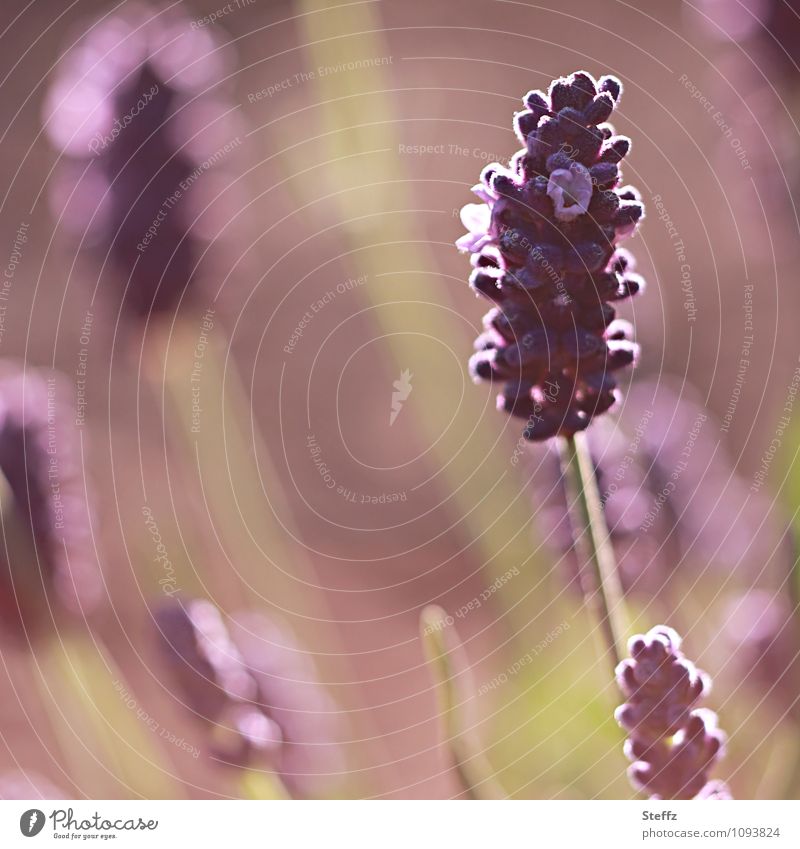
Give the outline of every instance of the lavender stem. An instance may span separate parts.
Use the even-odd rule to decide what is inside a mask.
[[[590,571],[588,575],[585,566],[581,570],[581,584],[587,608],[597,617],[614,671],[623,655],[626,637],[629,632],[629,623],[614,553],[605,519],[592,461],[584,432],[559,439],[561,465],[567,488],[571,524],[576,547],[582,565],[587,564]]]

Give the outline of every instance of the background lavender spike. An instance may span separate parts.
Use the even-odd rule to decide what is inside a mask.
[[[209,600],[173,600],[154,613],[171,676],[188,708],[209,728],[209,748],[219,760],[240,767],[266,762],[276,771],[295,796],[313,796],[323,782],[343,767],[336,736],[336,708],[316,679],[314,667],[307,654],[300,649],[288,631],[262,615],[245,613],[226,618]]]
[[[258,703],[260,708],[277,723],[281,730],[283,741],[276,763],[281,778],[293,795],[307,798],[322,797],[346,770],[340,742],[341,729],[340,712],[325,688],[318,681],[315,665],[310,655],[300,646],[287,626],[259,613],[236,613],[229,620],[231,634],[258,686]]]
[[[616,370],[632,364],[638,353],[629,323],[618,320],[610,302],[624,300],[640,291],[644,281],[633,272],[633,258],[616,245],[634,232],[645,211],[637,191],[629,186],[621,187],[619,164],[631,148],[629,139],[616,135],[608,120],[619,100],[623,86],[611,75],[596,81],[584,71],[553,81],[548,92],[530,91],[523,100],[526,108],[515,115],[515,131],[526,147],[513,156],[508,169],[496,163],[486,166],[474,191],[484,203],[464,206],[461,219],[470,232],[457,241],[457,247],[472,254],[471,287],[496,305],[484,318],[485,332],[479,337],[469,366],[474,379],[504,382],[497,408],[528,421],[523,434],[528,440],[544,440],[556,435],[570,436],[586,428],[593,417],[609,409],[616,402]]]
[[[80,440],[74,421],[73,387],[61,374],[20,367],[6,362],[0,369],[0,478],[3,483],[3,544],[0,553],[0,618],[9,629],[29,636],[63,614],[78,619],[94,611],[102,597],[103,586],[92,539],[91,521],[94,511],[91,493],[85,491]]]
[[[710,690],[710,680],[680,652],[681,639],[674,630],[665,626],[656,626],[646,634],[632,637],[628,645],[631,657],[621,662],[617,669],[617,682],[627,701],[614,712],[618,723],[629,733],[624,752],[632,762],[628,775],[634,786],[656,799],[726,798],[727,788],[716,781],[709,787],[708,773],[724,753],[725,735],[717,729],[717,717],[712,711],[696,707],[702,696]]]
[[[694,391],[662,380],[638,382],[631,387],[617,417],[603,418],[587,435],[606,516],[624,588],[628,592],[649,595],[662,589],[670,575],[695,563],[725,572],[759,570],[775,556],[780,533],[777,524],[777,511],[763,495],[749,492],[749,483],[738,474],[718,436],[719,427]],[[560,558],[564,554],[570,579],[578,574],[567,515],[567,504],[555,451],[534,458],[537,470],[532,479],[532,492],[536,505],[536,521],[541,533]],[[736,520],[747,514],[747,524]]]
[[[201,599],[172,600],[155,612],[154,616],[166,660],[170,667],[171,677],[186,705],[208,729],[208,748],[216,758],[236,766],[246,766],[260,755],[270,755],[280,745],[281,733],[277,725],[257,707],[258,687],[254,678],[231,639],[222,614],[211,602]]]
[[[80,239],[86,234],[102,255],[108,252],[119,270],[120,282],[128,287],[126,303],[132,312],[144,315],[171,309],[195,278],[210,214],[195,220],[212,193],[205,172],[226,156],[236,139],[238,121],[217,84],[226,76],[226,53],[207,29],[193,27],[190,19],[176,8],[142,5],[115,13],[87,30],[85,37],[61,60],[45,106],[45,122],[51,141],[66,158],[53,194],[56,215],[64,212],[63,223]]]

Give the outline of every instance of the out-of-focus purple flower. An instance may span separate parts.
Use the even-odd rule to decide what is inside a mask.
[[[749,484],[736,472],[719,437],[719,425],[691,388],[672,386],[667,380],[637,382],[631,387],[617,417],[605,417],[590,430],[588,438],[606,518],[617,557],[620,576],[627,592],[649,594],[662,590],[668,576],[697,562],[705,569],[718,568],[726,573],[746,570],[751,563],[759,570],[775,555],[779,534],[769,499],[749,491]],[[571,553],[572,539],[559,463],[554,451],[538,459],[541,470],[533,477],[537,527],[558,555],[567,554],[567,567],[573,576],[577,573],[577,562]]]
[[[617,382],[612,372],[634,363],[638,350],[631,340],[630,324],[616,319],[611,302],[625,299],[642,289],[643,280],[633,273],[632,257],[616,245],[634,231],[644,212],[639,194],[630,186],[620,187],[620,164],[631,144],[607,123],[623,89],[617,79],[608,75],[596,82],[587,72],[580,72],[553,82],[547,94],[531,90],[523,100],[526,108],[515,115],[515,130],[526,147],[513,157],[508,169],[496,163],[486,166],[474,191],[484,203],[466,205],[461,218],[469,232],[456,243],[460,249],[472,253],[471,287],[496,306],[484,317],[485,332],[479,337],[469,366],[474,379],[504,382],[497,407],[527,421],[523,435],[530,440],[544,440],[556,435],[571,435],[586,428],[594,416],[609,409],[615,403]]]
[[[278,761],[280,774],[293,794],[305,797],[320,796],[345,768],[339,742],[340,716],[337,707],[325,689],[319,684],[314,663],[308,653],[301,649],[290,630],[261,614],[247,613],[232,616],[230,626],[232,635],[258,685],[260,708],[275,721],[281,730],[283,742]]]
[[[714,71],[695,81],[694,95],[714,104],[716,118],[724,117],[716,143],[717,170],[727,167],[746,172],[747,180],[740,182],[758,186],[766,210],[752,210],[754,228],[760,224],[762,215],[772,222],[772,239],[751,239],[749,256],[760,254],[763,262],[773,262],[777,229],[779,237],[781,221],[787,221],[785,238],[794,244],[794,234],[790,222],[793,217],[800,171],[795,153],[796,111],[794,96],[800,64],[800,0],[703,0],[696,4],[684,4],[691,28],[699,27],[717,43],[710,65]],[[742,188],[743,209],[748,210],[747,189]],[[723,170],[719,179],[726,182]]]
[[[221,188],[210,174],[241,141],[237,133],[238,123],[217,85],[226,75],[225,53],[208,28],[198,28],[176,7],[136,4],[114,13],[86,28],[86,35],[59,62],[45,107],[45,124],[49,137],[64,159],[53,193],[55,211],[72,233],[110,255],[126,288],[127,308],[142,315],[171,309],[194,279],[210,220],[203,207]]]
[[[200,599],[171,601],[156,612],[155,617],[165,655],[171,670],[171,676],[188,708],[211,729],[219,727],[228,731],[210,735],[209,747],[222,760],[244,766],[258,754],[272,749],[280,743],[280,734],[275,725],[257,708],[258,688],[253,675],[244,662],[238,649],[231,639],[221,613],[211,602]]]
[[[209,728],[209,748],[218,760],[240,768],[266,761],[279,775],[295,796],[314,796],[322,781],[341,769],[340,749],[336,738],[337,710],[317,680],[312,663],[287,631],[262,615],[248,614],[225,618],[209,600],[175,600],[154,613],[172,678],[188,708]]]
[[[729,40],[740,48],[743,43],[757,45],[758,57],[766,60],[769,67],[763,70],[768,78],[775,73],[781,73],[791,82],[796,78],[797,68],[800,63],[800,0],[748,0],[744,2],[730,2],[726,0],[701,0],[699,7],[700,17],[708,32],[716,39]]]
[[[0,483],[2,487],[3,546],[0,555],[0,611],[4,624],[14,631],[30,635],[63,613],[80,619],[95,609],[102,595],[102,582],[92,540],[93,501],[82,469],[81,444],[75,423],[72,385],[60,375],[6,364],[0,371]]]
[[[674,630],[665,626],[657,626],[644,635],[634,636],[629,642],[630,658],[621,662],[617,669],[617,681],[627,701],[616,710],[615,719],[629,733],[624,752],[633,763],[628,772],[632,784],[655,799],[725,798],[722,785],[717,781],[709,788],[708,773],[724,752],[725,735],[717,729],[717,717],[712,711],[696,707],[699,700],[710,688],[710,680],[680,652],[681,639]]]

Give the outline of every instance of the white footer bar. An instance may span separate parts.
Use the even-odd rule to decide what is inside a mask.
[[[185,849],[259,847],[343,847],[350,849],[408,849],[414,847],[453,849],[524,847],[616,849],[638,846],[663,847],[724,847],[734,843],[751,848],[800,846],[800,802],[698,802],[532,801],[500,802],[426,801],[276,802],[214,801],[144,801],[48,802],[32,800],[28,802],[0,801],[0,847],[72,844],[155,847]]]

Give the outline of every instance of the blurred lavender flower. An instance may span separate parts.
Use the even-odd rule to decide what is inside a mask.
[[[315,666],[309,654],[300,647],[287,627],[256,613],[232,615],[230,625],[232,636],[258,686],[260,708],[277,723],[281,730],[283,742],[279,760],[281,777],[292,793],[304,797],[320,797],[345,766],[339,741],[340,721],[337,706],[318,681]]]
[[[634,231],[644,212],[638,193],[632,187],[620,187],[619,163],[630,150],[630,140],[615,133],[608,120],[623,90],[618,79],[607,75],[596,82],[588,73],[580,72],[552,82],[548,94],[532,90],[523,99],[526,109],[515,115],[515,131],[526,147],[513,157],[507,170],[497,163],[486,166],[474,191],[484,203],[464,206],[461,219],[470,232],[456,242],[459,249],[471,252],[474,269],[470,281],[474,291],[497,305],[484,317],[485,331],[478,339],[469,369],[476,380],[502,381],[506,386],[498,398],[498,408],[527,420],[523,435],[530,440],[543,440],[559,434],[568,436],[586,428],[594,416],[610,408],[616,400],[613,372],[634,362],[638,350],[631,340],[631,325],[616,319],[610,302],[629,298],[641,289],[644,281],[632,272],[632,257],[615,246]]]
[[[59,375],[5,364],[0,371],[0,481],[2,492],[3,547],[0,553],[0,612],[3,622],[18,633],[30,635],[59,613],[82,617],[94,610],[102,595],[102,582],[92,540],[91,520],[94,508],[84,480],[80,440],[74,421],[72,385]]]
[[[786,77],[787,82],[794,84],[800,62],[800,0],[748,0],[732,3],[727,0],[701,0],[699,6],[700,18],[711,35],[715,38],[729,40],[739,46],[743,43],[755,43],[760,58],[765,59],[769,66],[764,71],[767,77],[780,73]]]
[[[715,118],[721,124],[717,155],[721,169],[735,162],[748,173],[749,181],[757,185],[771,223],[771,230],[780,233],[780,223],[793,220],[800,169],[796,155],[797,81],[800,64],[800,0],[701,0],[699,4],[685,4],[690,27],[697,28],[698,22],[719,48],[713,56],[714,71],[701,82],[708,100],[715,104]],[[759,252],[766,263],[774,261],[774,245],[763,245],[763,239],[753,239],[750,253]],[[794,245],[794,230],[788,225],[784,237]],[[758,226],[760,212],[753,211],[754,223]]]
[[[691,562],[701,562],[703,569],[716,565],[728,572],[755,564],[759,570],[774,556],[779,533],[768,498],[749,492],[749,486],[735,471],[718,437],[719,428],[700,398],[685,386],[677,387],[662,379],[657,382],[643,381],[632,386],[616,419],[605,418],[589,431],[588,439],[609,530],[617,556],[619,572],[626,591],[650,594],[663,588],[666,577]],[[573,543],[557,455],[552,451],[539,459],[540,471],[533,477],[536,519],[541,534],[559,555],[568,554],[567,567],[572,576],[577,575],[577,562],[571,551]],[[739,517],[748,515],[746,527]]]
[[[675,631],[665,626],[657,626],[644,635],[634,636],[629,642],[630,659],[622,660],[617,669],[617,681],[627,701],[616,710],[615,719],[629,733],[624,752],[633,763],[629,770],[629,778],[634,786],[656,799],[728,798],[727,787],[719,782],[709,783],[708,772],[724,753],[725,735],[717,729],[717,717],[711,710],[696,708],[698,700],[710,690],[710,680],[680,652],[681,639]]]
[[[342,766],[336,737],[335,707],[316,680],[313,665],[306,654],[297,648],[289,632],[262,616],[250,613],[226,619],[211,602],[204,600],[175,600],[156,611],[155,617],[171,675],[188,707],[209,727],[209,746],[215,758],[241,768],[263,761],[270,763],[294,795],[311,796],[316,794],[315,778],[327,778]]]
[[[45,105],[45,124],[51,141],[66,159],[53,195],[55,211],[77,238],[86,239],[111,257],[127,286],[128,308],[141,315],[172,309],[195,277],[205,234],[213,231],[208,212],[198,217],[207,200],[214,197],[208,172],[240,141],[236,135],[237,122],[230,105],[213,92],[225,76],[226,56],[207,28],[198,28],[174,5],[170,8],[136,4],[106,17],[87,29],[84,37],[60,62]]]
[[[172,601],[156,612],[155,617],[166,659],[171,669],[171,675],[189,709],[212,729],[228,720],[230,738],[222,744],[212,736],[210,748],[218,758],[244,767],[258,752],[269,752],[278,747],[281,741],[280,728],[261,713],[255,703],[258,695],[258,688],[254,678],[231,639],[221,613],[212,603],[205,600]],[[254,734],[256,727],[262,734]]]

